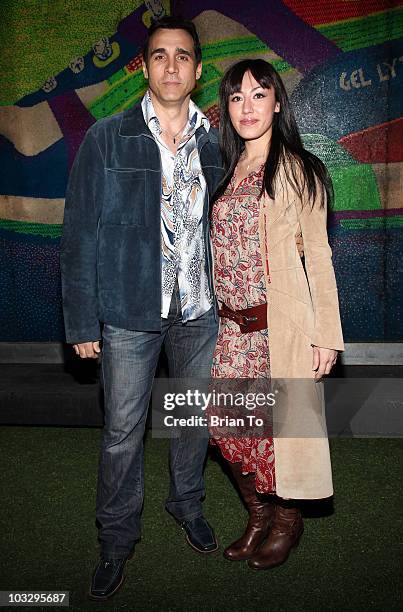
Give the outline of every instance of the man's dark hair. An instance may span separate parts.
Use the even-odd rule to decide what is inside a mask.
[[[148,30],[146,41],[145,41],[142,52],[145,63],[147,64],[150,39],[153,34],[159,29],[180,29],[189,33],[193,40],[194,44],[194,50],[196,65],[200,63],[202,59],[201,48],[200,42],[196,28],[192,21],[186,20],[179,17],[169,16],[165,16],[152,22]]]

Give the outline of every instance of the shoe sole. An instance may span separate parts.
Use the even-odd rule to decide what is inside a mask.
[[[186,541],[192,549],[199,553],[200,554],[204,555],[209,554],[216,552],[219,548],[218,541],[216,544],[216,548],[206,551],[200,549],[193,545],[188,536],[186,534]]]
[[[123,584],[125,580],[125,576],[123,574],[120,582],[115,588],[112,592],[105,596],[97,596],[92,594],[90,590],[88,594],[89,598],[93,600],[104,601],[111,598],[120,588]]]

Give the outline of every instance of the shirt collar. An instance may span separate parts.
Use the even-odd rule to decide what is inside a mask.
[[[210,128],[210,124],[209,120],[206,116],[196,105],[191,99],[189,105],[189,115],[188,124],[186,132],[186,136],[188,137],[194,133],[199,127],[204,127],[207,133]],[[155,135],[160,135],[162,130],[161,129],[160,123],[153,106],[149,91],[147,91],[143,98],[141,105],[144,119],[151,132]]]

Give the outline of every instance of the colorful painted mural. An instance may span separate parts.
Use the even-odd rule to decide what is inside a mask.
[[[202,41],[204,68],[194,99],[216,126],[218,120],[217,91],[222,74],[229,65],[243,57],[261,57],[273,63],[283,78],[293,104],[305,144],[327,164],[333,180],[336,196],[329,227],[339,288],[344,330],[347,341],[402,341],[402,306],[401,265],[403,216],[403,0],[306,0],[273,0],[154,1],[86,2],[70,7],[68,15],[47,3],[39,15],[28,0],[19,3],[18,11],[12,2],[5,0],[2,5],[9,28],[7,34],[15,46],[8,59],[0,120],[0,341],[40,341],[63,340],[58,254],[63,215],[64,198],[69,170],[86,130],[97,120],[130,107],[143,96],[146,85],[141,72],[140,50],[151,16],[166,13],[180,14],[195,21]],[[55,24],[64,39],[59,41],[51,34],[35,63],[39,35],[46,22]],[[46,65],[55,69],[44,76]]]

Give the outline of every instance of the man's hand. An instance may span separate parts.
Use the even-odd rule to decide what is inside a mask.
[[[313,346],[313,359],[312,370],[315,371],[315,380],[319,380],[322,376],[330,373],[331,369],[336,362],[338,353],[336,350],[324,348]]]
[[[304,256],[304,245],[303,240],[302,233],[303,232],[299,231],[295,234],[296,245],[298,252],[298,253],[301,258]]]
[[[82,358],[97,358],[101,352],[100,345],[99,341],[95,341],[93,342],[87,342],[73,345],[74,351],[75,349],[76,354]]]

